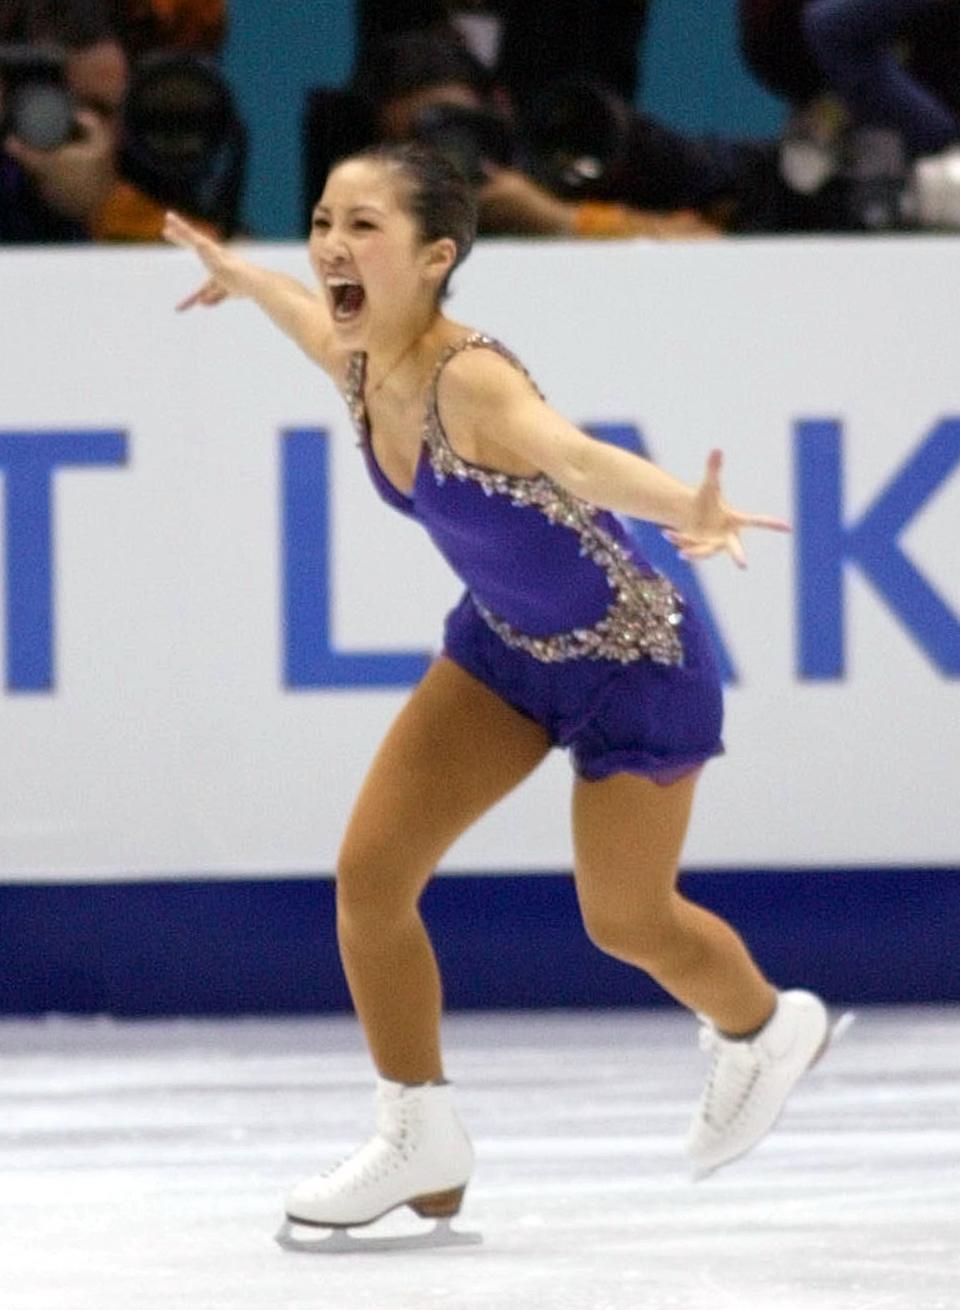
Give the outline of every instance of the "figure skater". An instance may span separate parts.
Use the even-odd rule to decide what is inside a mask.
[[[377,1071],[375,1135],[345,1162],[294,1187],[286,1202],[288,1221],[331,1230],[368,1224],[400,1205],[441,1220],[458,1213],[474,1157],[444,1073],[440,1047],[441,986],[434,954],[418,910],[419,898],[442,856],[463,831],[532,772],[554,745],[570,749],[575,772],[572,800],[576,888],[586,931],[599,948],[642,969],[701,1019],[714,1062],[685,1144],[695,1168],[703,1174],[745,1153],[771,1128],[793,1086],[829,1043],[832,1028],[823,1002],[807,990],[776,991],[730,926],[677,892],[678,863],[700,769],[721,748],[721,687],[704,628],[673,586],[640,556],[618,513],[658,523],[686,560],[724,554],[744,566],[744,528],[788,530],[780,519],[735,511],[721,498],[721,452],[710,453],[701,485],[690,487],[644,459],[588,437],[549,407],[514,356],[497,341],[448,318],[441,309],[451,272],[467,257],[476,229],[472,189],[451,162],[419,146],[373,147],[334,166],[314,213],[308,251],[320,291],[247,261],[171,214],[165,237],[196,252],[210,276],[179,308],[249,297],[332,378],[347,400],[373,484],[386,503],[421,522],[468,590],[446,620],[444,646],[390,729],[370,768],[346,830],[337,866],[337,931],[343,966]]]

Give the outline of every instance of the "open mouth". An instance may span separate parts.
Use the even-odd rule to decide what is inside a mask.
[[[355,318],[360,312],[365,301],[365,291],[361,284],[345,278],[336,277],[327,279],[327,286],[333,302],[333,316],[336,322],[347,322]]]

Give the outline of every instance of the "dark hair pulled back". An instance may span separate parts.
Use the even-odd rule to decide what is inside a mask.
[[[396,171],[407,185],[403,205],[416,223],[423,241],[428,242],[448,238],[454,241],[457,253],[453,264],[438,292],[438,300],[447,296],[450,276],[469,254],[477,232],[477,203],[473,185],[457,165],[444,154],[419,143],[376,144],[338,161],[336,166],[354,160],[370,161]]]

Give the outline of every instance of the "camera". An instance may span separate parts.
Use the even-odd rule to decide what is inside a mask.
[[[135,67],[122,112],[120,167],[122,175],[164,204],[216,222],[229,234],[236,227],[247,162],[247,133],[227,83],[214,62],[188,52],[161,51],[144,57]]]
[[[38,150],[55,150],[75,136],[75,103],[67,87],[65,71],[65,52],[57,46],[35,46],[14,44],[0,45],[0,142],[8,135],[15,135],[27,145]]]
[[[530,174],[552,193],[573,201],[591,200],[631,205],[645,210],[706,209],[737,190],[744,165],[743,153],[737,144],[707,137],[698,138],[683,136],[637,110],[609,87],[586,77],[563,77],[543,87],[531,100],[521,125]]]
[[[562,78],[548,84],[534,96],[526,112],[522,126],[531,172],[548,189],[568,198],[578,198],[597,189],[614,170],[627,151],[629,142],[630,113],[620,98],[606,88],[582,78]]]
[[[413,137],[448,157],[473,184],[480,185],[486,179],[485,165],[506,167],[515,161],[516,143],[508,124],[496,113],[449,104],[427,106],[417,114],[413,124]]]
[[[229,87],[216,65],[202,57],[183,51],[162,51],[145,56],[134,66],[118,123],[118,167],[121,175],[163,205],[189,210],[190,214],[216,222],[228,236],[237,225],[247,157],[247,135]],[[66,50],[55,46],[0,45],[0,140],[12,134],[34,150],[54,151],[78,136],[75,117],[77,106],[66,82]]]

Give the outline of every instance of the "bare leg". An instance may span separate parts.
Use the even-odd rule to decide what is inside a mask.
[[[377,1068],[383,1077],[403,1083],[424,1083],[442,1077],[439,1037],[441,986],[434,954],[418,910],[418,900],[440,858],[459,835],[536,767],[550,748],[544,731],[451,661],[443,657],[434,663],[391,727],[367,775],[346,832],[338,864],[337,922],[341,953],[352,996]]]
[[[621,773],[599,782],[576,780],[573,811],[577,890],[586,928],[593,942],[608,953],[643,969],[682,1004],[711,1018],[718,1028],[729,1034],[749,1033],[766,1022],[775,1007],[775,993],[732,928],[712,913],[687,901],[675,888],[680,856],[698,775],[689,775],[666,787],[641,776]]]

